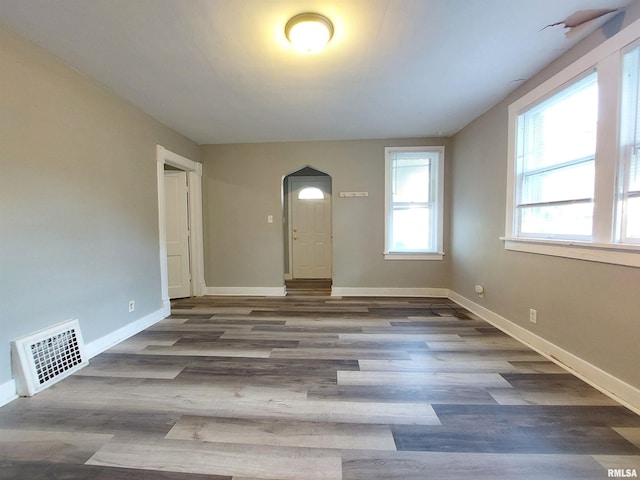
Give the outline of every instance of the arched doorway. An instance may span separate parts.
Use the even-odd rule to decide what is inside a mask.
[[[285,280],[304,280],[317,279],[330,280],[332,276],[333,249],[332,242],[332,186],[331,177],[327,174],[310,167],[305,167],[284,177],[283,182],[284,216]]]

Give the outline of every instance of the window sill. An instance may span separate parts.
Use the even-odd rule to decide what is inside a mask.
[[[421,260],[419,261],[443,260],[444,256],[444,253],[437,252],[423,253],[410,253],[388,252],[383,253],[385,260]]]
[[[515,251],[546,255],[604,263],[636,267],[640,267],[640,245],[620,244],[603,244],[587,242],[554,240],[501,237],[504,242],[505,249]]]

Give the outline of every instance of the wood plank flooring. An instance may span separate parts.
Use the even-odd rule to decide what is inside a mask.
[[[292,279],[285,281],[286,292],[288,296],[327,296],[331,294],[332,283],[332,279]]]
[[[467,479],[608,479],[610,469],[640,469],[640,417],[620,405],[447,299],[387,298],[336,298],[319,295],[295,295],[281,298],[209,297],[173,301],[172,316],[93,359],[85,369],[29,399],[21,398],[0,409],[0,479],[278,480]]]

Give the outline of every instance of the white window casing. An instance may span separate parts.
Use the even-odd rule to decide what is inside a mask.
[[[592,234],[593,199],[598,100],[597,93],[597,72],[590,72],[543,101],[518,114],[516,164],[516,189],[514,228],[516,237],[553,238],[580,240],[590,240]]]
[[[388,260],[440,260],[444,257],[443,244],[444,159],[444,146],[424,146],[420,147],[385,147],[385,223],[384,258]]]
[[[628,234],[640,221],[633,215],[640,210],[640,196],[632,177],[638,165],[635,155],[637,142],[628,140],[630,131],[639,132],[637,112],[623,108],[621,117],[622,94],[626,105],[632,88],[623,81],[623,59],[640,35],[640,19],[575,62],[510,105],[509,109],[507,197],[504,241],[506,249],[518,251],[640,267],[640,239]],[[522,119],[559,92],[568,91],[575,85],[597,75],[597,125],[595,155],[592,160],[588,154],[562,160],[554,165],[529,170],[522,165]],[[542,183],[545,176],[558,183],[583,178],[581,184],[572,185],[559,195],[550,195],[550,201],[545,201],[543,192],[527,197],[527,180],[523,180],[522,174],[529,175],[529,184]],[[556,216],[556,227],[552,221],[554,205],[560,205],[559,210],[565,209],[570,224],[564,225]],[[527,224],[523,229],[522,217],[523,211],[536,209],[540,221]],[[569,213],[572,209],[585,217],[580,225],[576,222],[577,214]],[[593,175],[593,186],[589,185],[589,175]]]
[[[620,242],[632,244],[640,244],[640,42],[636,42],[631,47],[625,50],[623,58],[621,102],[620,161],[618,201],[619,215],[617,219],[617,237]]]

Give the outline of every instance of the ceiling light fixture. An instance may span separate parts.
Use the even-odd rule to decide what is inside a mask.
[[[288,21],[285,27],[285,33],[287,38],[295,49],[305,54],[311,54],[316,53],[323,49],[332,37],[334,32],[333,24],[329,19],[322,15],[315,13],[302,13],[295,16]]]

